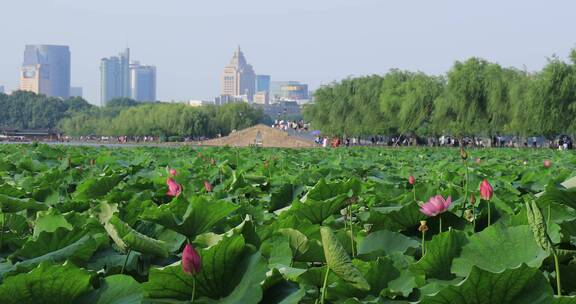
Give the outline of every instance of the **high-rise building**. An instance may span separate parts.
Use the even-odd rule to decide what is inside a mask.
[[[256,75],[256,92],[269,92],[270,90],[270,82],[271,78],[270,75]]]
[[[130,82],[131,98],[137,101],[156,101],[156,66],[148,66],[140,65],[139,62],[134,62],[130,64]]]
[[[72,97],[83,97],[83,88],[81,87],[71,87],[69,96]]]
[[[229,65],[225,67],[221,77],[221,95],[228,96],[238,96],[245,95],[251,101],[255,92],[256,86],[256,76],[253,67],[248,64],[239,46],[233,56]]]
[[[68,46],[54,45],[26,45],[24,53],[24,58],[21,70],[20,81],[20,90],[35,92],[37,94],[43,94],[47,96],[65,98],[69,97],[70,89],[71,67],[70,51]]]
[[[101,59],[100,69],[101,75],[101,106],[105,106],[107,102],[115,98],[126,98],[130,97],[130,51],[128,48],[117,56]]]

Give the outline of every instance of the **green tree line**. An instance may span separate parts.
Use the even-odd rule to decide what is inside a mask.
[[[35,94],[30,92],[18,91],[10,95],[0,94],[0,127],[5,128],[30,129],[49,129],[56,128],[60,120],[70,116],[79,111],[87,110],[93,107],[87,102],[81,98],[72,98],[64,100],[57,98],[53,98]]]
[[[331,134],[343,134],[353,136],[362,136],[380,134],[396,134],[426,136],[448,135],[463,136],[506,134],[523,136],[542,135],[549,137],[560,134],[576,134],[576,50],[572,50],[569,63],[555,56],[550,58],[541,71],[530,73],[513,68],[506,68],[479,58],[471,58],[463,62],[456,62],[446,75],[434,76],[419,72],[393,70],[382,76],[377,75],[346,79],[320,88],[314,93],[315,103],[305,107],[304,116],[315,128]]]
[[[192,107],[184,104],[172,103],[153,103],[131,104],[124,101],[116,102],[112,101],[108,106],[101,108],[94,107],[86,111],[80,111],[70,117],[64,118],[58,126],[67,134],[75,136],[85,135],[136,136],[145,136],[149,135],[160,136],[209,137],[228,134],[233,130],[247,128],[265,120],[264,114],[245,103],[232,103],[221,106],[212,106]]]
[[[245,103],[233,103],[222,106],[214,106],[192,107],[184,104],[172,103],[139,103],[131,99],[121,98],[112,100],[104,107],[100,108],[92,105],[81,98],[60,99],[35,94],[31,92],[17,91],[10,95],[0,94],[0,127],[5,128],[28,129],[49,129],[58,128],[67,135],[78,136],[84,135],[129,136],[147,136],[214,137],[219,134],[226,135],[235,129],[241,129],[252,126],[260,122],[268,122],[269,118],[263,114],[261,110],[257,110]]]

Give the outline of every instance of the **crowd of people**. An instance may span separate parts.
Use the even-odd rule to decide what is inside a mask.
[[[281,129],[279,130],[287,131],[292,130],[296,132],[307,132],[309,129],[309,123],[307,123],[302,120],[293,121],[287,120],[278,120],[277,118],[272,126],[272,128]]]
[[[330,137],[317,134],[314,140],[315,144],[322,147],[359,146],[388,146],[392,147],[407,146],[452,147],[459,147],[461,144],[466,147],[483,148],[487,147],[506,148],[546,148],[562,150],[568,150],[573,149],[573,141],[570,137],[565,135],[557,137],[555,140],[548,140],[542,137],[530,137],[526,138],[518,137],[508,137],[497,135],[491,138],[487,137],[471,137],[457,138],[448,136],[420,138],[412,136],[372,136],[368,138],[363,138],[343,136],[336,136]]]

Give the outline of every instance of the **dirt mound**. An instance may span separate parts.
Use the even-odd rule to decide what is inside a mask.
[[[291,136],[285,132],[277,129],[261,124],[255,126],[232,133],[228,136],[205,141],[201,143],[201,145],[208,146],[221,146],[244,147],[253,146],[272,147],[289,148],[312,147],[314,146],[314,142],[299,137]]]

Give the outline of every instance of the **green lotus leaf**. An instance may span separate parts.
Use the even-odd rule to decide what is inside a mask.
[[[48,206],[42,203],[37,202],[32,199],[27,199],[15,198],[4,194],[0,194],[0,208],[2,212],[8,213],[12,213],[24,210],[32,210],[30,211],[39,210],[47,210]]]
[[[358,246],[358,255],[363,256],[363,255],[370,256],[382,256],[397,251],[403,253],[410,248],[416,248],[420,247],[420,242],[408,237],[407,237],[400,233],[384,230],[380,230],[371,233],[363,239],[363,240]]]
[[[454,259],[460,256],[463,246],[468,243],[468,238],[464,232],[453,230],[452,229],[448,231],[435,236],[425,244],[426,248],[426,253],[418,262],[410,268],[415,271],[420,271],[426,274],[426,277],[444,280],[451,280],[454,276],[450,271],[451,266]]]
[[[48,304],[75,303],[78,298],[92,289],[90,282],[93,275],[88,272],[70,264],[58,265],[53,265],[49,263],[42,263],[36,268],[29,272],[6,278],[0,286],[0,303],[7,304],[37,303]]]
[[[532,267],[540,267],[543,261],[548,255],[535,241],[531,228],[527,225],[508,227],[504,227],[497,223],[474,235],[469,238],[469,243],[463,246],[460,257],[454,259],[452,265],[451,272],[459,276],[464,277],[468,275],[474,266],[489,271],[496,272],[500,272],[506,269],[515,268],[524,263]]]
[[[551,303],[553,299],[553,291],[549,283],[539,269],[522,264],[519,267],[495,273],[483,270],[473,266],[468,277],[463,281],[457,285],[453,285],[446,287],[433,295],[425,295],[419,303],[421,304],[442,304],[463,303],[486,304],[500,303],[501,304],[523,304],[527,303],[536,304],[540,304]]]
[[[141,304],[144,298],[144,291],[143,286],[131,277],[124,275],[112,275],[104,279],[102,284],[99,289],[93,292],[87,296],[83,297],[82,302],[86,303],[103,304]]]
[[[158,207],[145,210],[142,216],[144,219],[156,223],[165,227],[171,229],[192,239],[198,235],[207,232],[211,230],[215,224],[229,215],[239,207],[239,206],[230,202],[220,200],[216,201],[210,201],[203,197],[193,197],[190,202],[180,198],[169,203]]]
[[[320,229],[326,262],[330,270],[336,274],[339,277],[349,283],[353,286],[361,290],[369,290],[370,286],[362,274],[352,263],[346,251],[338,241],[332,230],[328,227],[322,227]]]
[[[216,245],[199,251],[202,263],[201,270],[195,277],[197,286],[197,294],[201,299],[206,298],[231,303],[259,303],[263,294],[259,283],[264,279],[267,268],[259,252],[252,252],[246,247],[242,236],[236,235],[229,237],[225,237]],[[169,299],[182,300],[189,300],[191,296],[194,277],[183,272],[179,261],[172,265],[161,268],[151,268],[150,273],[150,279],[144,286],[150,298],[164,301]]]

